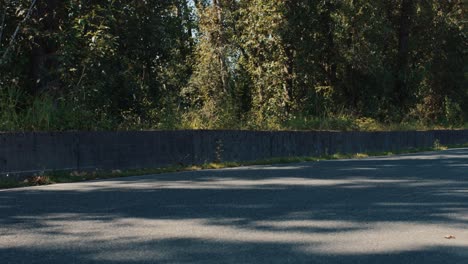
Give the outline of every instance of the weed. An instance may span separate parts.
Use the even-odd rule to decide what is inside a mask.
[[[436,150],[447,150],[448,148],[448,147],[441,144],[439,139],[436,139],[433,144],[433,149]]]
[[[24,182],[31,186],[44,185],[52,184],[53,183],[48,176],[39,175],[37,176],[32,176],[26,179]]]

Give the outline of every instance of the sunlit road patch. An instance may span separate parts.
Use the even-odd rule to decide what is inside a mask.
[[[468,263],[468,161],[468,148],[440,152],[355,160],[344,160],[271,166],[257,166],[220,170],[202,171],[116,179],[83,183],[65,184],[0,191],[0,263],[228,263]]]

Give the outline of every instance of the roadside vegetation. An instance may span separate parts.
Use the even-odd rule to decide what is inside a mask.
[[[62,131],[196,129],[301,130],[376,131],[446,129],[468,129],[468,73],[466,21],[466,1],[366,0],[283,1],[261,0],[99,0],[93,1],[71,0],[22,0],[10,1],[0,0],[0,131]],[[179,167],[119,172],[58,172],[41,174],[23,182],[1,181],[2,187],[56,183],[122,176],[247,165],[256,163],[216,163],[199,166]],[[327,157],[295,158],[263,161],[264,164],[365,156],[374,154],[337,155]],[[433,149],[444,148],[440,144]]]
[[[452,148],[457,148],[468,147],[468,144],[460,145],[453,145],[449,146],[441,145],[437,139],[431,148],[427,148],[411,149],[394,152],[374,152],[366,153],[344,154],[339,153],[331,155],[325,155],[317,157],[291,157],[275,158],[263,160],[243,162],[216,162],[199,165],[185,165],[171,166],[160,168],[137,169],[131,170],[119,170],[105,171],[101,170],[89,171],[60,171],[39,173],[26,179],[21,181],[13,179],[0,179],[0,189],[5,189],[32,186],[46,185],[62,183],[82,182],[85,181],[116,178],[124,177],[150,175],[188,171],[192,171],[216,169],[230,168],[246,166],[284,164],[306,162],[317,162],[327,160],[350,159],[360,159],[378,156],[389,156],[401,154],[415,153],[429,151],[437,151],[446,150]]]
[[[465,128],[468,115],[468,71],[466,46],[467,40],[465,16],[466,8],[462,1],[370,0],[282,1],[260,0],[184,0],[112,1],[52,0],[34,1],[26,0],[8,1],[0,0],[0,131],[132,130],[169,129],[354,130],[416,130],[450,128]]]

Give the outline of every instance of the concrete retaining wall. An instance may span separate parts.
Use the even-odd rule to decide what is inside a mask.
[[[322,154],[394,151],[412,148],[431,147],[437,139],[442,144],[461,144],[468,143],[468,130],[387,132],[325,132],[321,131],[301,132],[223,131],[202,131],[157,131],[135,132],[73,132],[41,133],[0,133],[0,175],[18,175],[31,174],[39,171],[58,170],[117,169],[152,168],[177,164],[199,164],[216,160],[227,161],[247,161],[265,159],[276,157],[303,156],[317,156]]]

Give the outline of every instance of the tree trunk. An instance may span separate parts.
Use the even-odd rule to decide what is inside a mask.
[[[219,32],[218,33],[217,47],[218,51],[218,55],[219,63],[221,68],[221,72],[220,77],[221,75],[222,88],[224,93],[228,93],[228,76],[226,64],[224,59],[225,55],[225,48],[224,33],[225,35],[223,24],[223,7],[220,0],[213,0],[213,4],[217,14],[217,24]]]
[[[291,26],[288,22],[286,25],[286,30],[284,33],[283,37],[286,60],[285,70],[286,76],[286,83],[285,92],[287,97],[286,100],[286,110],[288,113],[290,112],[295,99],[294,96],[294,91],[295,87],[294,86],[295,64],[295,58],[297,49],[295,43],[292,38],[291,34],[291,30],[292,30]],[[299,11],[297,1],[289,0],[285,2],[287,13],[292,16],[296,16],[296,11]]]
[[[4,11],[2,15],[2,19],[1,17],[0,22],[1,20],[0,25],[0,48],[2,44],[3,34],[5,26],[5,21],[7,8],[5,7]]]
[[[409,57],[409,51],[410,31],[414,6],[413,0],[402,0],[399,22],[398,43],[398,48],[397,59],[395,69],[394,104],[404,111],[407,107],[409,93],[407,85],[407,76]]]
[[[287,98],[289,102],[291,101],[293,97],[294,81],[294,60],[295,48],[291,45],[290,45],[286,47],[285,52],[287,57],[286,66],[286,72],[287,76],[286,83],[286,90],[288,98]]]
[[[355,73],[354,60],[346,64],[345,70],[345,74],[346,78],[343,83],[344,83],[345,93],[345,100],[353,112],[358,111],[358,107],[359,91],[357,85],[358,85],[355,81]],[[347,37],[346,44],[348,50],[354,50],[355,41],[354,39],[356,35],[356,19],[354,15],[350,15],[350,30]],[[350,4],[354,9],[354,2],[350,0]]]
[[[189,52],[192,52],[194,45],[195,45],[193,35],[192,37],[193,31],[193,26],[190,14],[191,14],[191,11],[188,4],[189,1],[187,0],[183,0],[183,7],[182,5],[183,11],[183,15],[182,19],[183,19],[186,26],[188,43],[189,45]],[[188,56],[188,54],[185,55]]]
[[[45,90],[56,90],[59,88],[58,79],[53,75],[57,65],[56,53],[59,45],[56,42],[53,35],[59,31],[60,18],[63,13],[63,1],[59,0],[49,0],[38,2],[36,11],[33,14],[33,18],[38,21],[38,26],[41,34],[34,37],[31,54],[30,77],[30,88],[31,94],[37,94]]]
[[[335,8],[334,4],[330,1],[327,1],[326,6],[325,21],[326,19],[325,27],[327,39],[327,69],[328,81],[330,86],[334,86],[336,83],[336,74],[337,70],[336,59],[336,50],[334,36],[334,27],[331,15]]]

